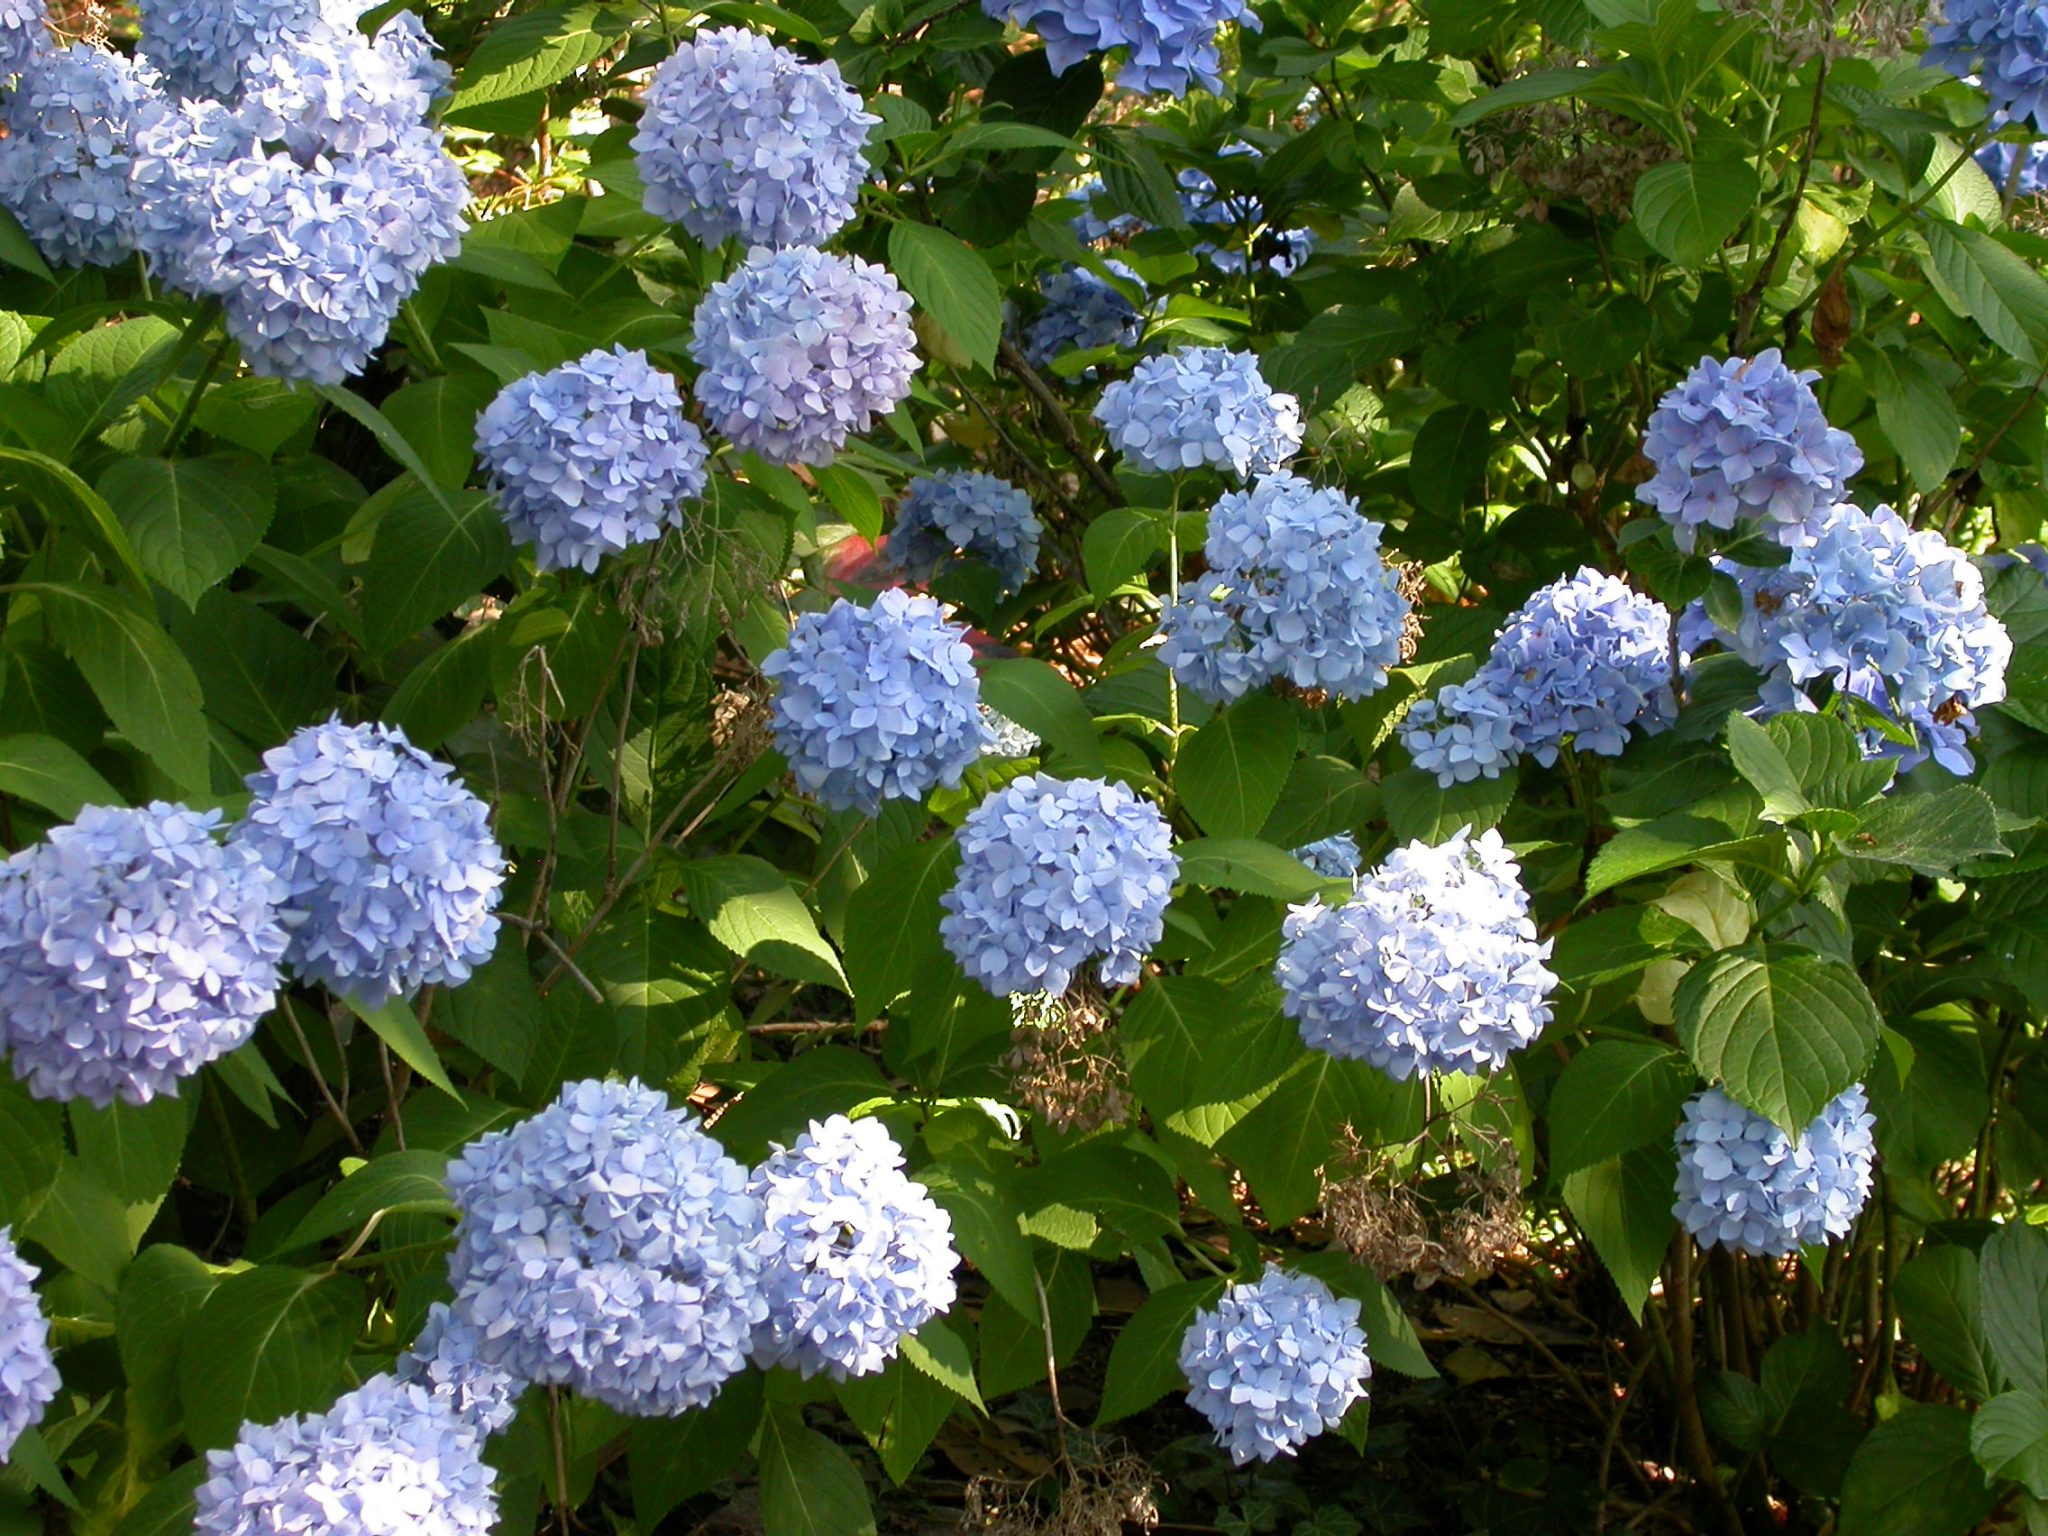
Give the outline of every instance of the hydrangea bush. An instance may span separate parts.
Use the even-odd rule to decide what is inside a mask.
[[[0,11],[0,1457],[13,1525],[94,1535],[760,1530],[767,1536],[911,1529],[955,1508],[985,1531],[1784,1531],[1790,1536],[1964,1536],[2048,1525],[2037,1440],[2048,1226],[2048,594],[2040,3],[1297,4],[1255,0],[648,8],[153,0]]]

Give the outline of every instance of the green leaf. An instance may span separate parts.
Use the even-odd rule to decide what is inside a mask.
[[[451,114],[528,95],[554,85],[598,58],[626,25],[591,4],[537,11],[505,19],[488,29],[464,68],[448,110]]]
[[[396,1213],[454,1214],[446,1183],[447,1154],[431,1150],[408,1150],[388,1153],[373,1158],[326,1191],[276,1251],[287,1252],[357,1228],[382,1215]]]
[[[1001,329],[1001,291],[987,263],[978,252],[951,234],[928,225],[901,222],[891,225],[888,241],[889,267],[922,309],[976,363],[992,371]]]
[[[1927,875],[1942,876],[1971,858],[2008,851],[1998,832],[1996,807],[1988,795],[1974,785],[1957,784],[1931,794],[1896,794],[1862,815],[1860,829],[1840,840],[1843,853],[1855,859],[1903,865]]]
[[[116,727],[180,789],[203,793],[210,785],[208,739],[202,711],[202,693],[191,665],[149,613],[123,590],[82,584],[24,583],[21,590],[33,591],[42,601],[58,639],[80,670]]]
[[[493,648],[499,638],[491,625],[465,628],[462,633],[425,656],[407,675],[382,709],[383,722],[403,729],[413,744],[425,751],[435,750],[475,717],[491,681]]]
[[[64,445],[66,456],[108,427],[124,420],[140,400],[161,386],[187,347],[187,334],[157,315],[139,315],[92,328],[66,341],[50,363],[44,382],[45,398],[67,414],[76,429],[71,442]]]
[[[1478,407],[1456,403],[1444,406],[1425,419],[1415,435],[1409,466],[1409,484],[1416,504],[1439,519],[1453,519],[1483,478],[1492,449],[1493,428],[1490,415]]]
[[[1817,714],[1786,713],[1762,725],[1738,713],[1728,717],[1729,752],[1736,768],[1763,797],[1763,815],[1774,822],[1792,822],[1814,810],[1857,811],[1881,794],[1890,781],[1894,765],[1883,760],[1865,761],[1854,732],[1842,720]]]
[[[890,1098],[889,1086],[868,1056],[847,1046],[828,1045],[807,1052],[788,1063],[774,1066],[717,1121],[720,1140],[732,1154],[753,1164],[772,1144],[788,1145],[814,1120],[850,1110],[864,1102]]]
[[[1320,1194],[1319,1168],[1329,1159],[1341,1128],[1348,1123],[1369,1146],[1401,1141],[1420,1131],[1422,1086],[1416,1082],[1396,1082],[1363,1062],[1340,1060],[1321,1052],[1307,1051],[1297,1067],[1219,1140],[1218,1149],[1242,1170],[1269,1221],[1289,1223],[1315,1208]]]
[[[30,273],[48,283],[55,283],[57,279],[15,215],[10,211],[0,209],[0,260]]]
[[[476,594],[508,568],[512,552],[503,518],[487,495],[464,492],[451,494],[418,486],[399,497],[380,519],[363,579],[364,628],[371,648],[381,654],[415,633],[424,625],[451,612],[455,604]]]
[[[76,524],[110,557],[115,571],[137,597],[147,600],[149,589],[147,574],[121,522],[104,498],[59,460],[33,450],[0,446],[0,466],[8,471],[6,479],[34,493],[46,516]]]
[[[276,509],[276,489],[269,467],[249,454],[225,453],[190,459],[118,458],[99,479],[98,490],[123,525],[146,572],[192,609],[204,591],[232,575],[262,539]]]
[[[874,485],[866,476],[841,463],[814,468],[811,475],[829,503],[862,538],[874,542],[881,537],[883,523],[881,498]]]
[[[999,660],[982,668],[980,679],[982,703],[1038,736],[1052,755],[1057,752],[1075,772],[1098,774],[1103,771],[1103,759],[1092,716],[1071,683],[1050,664],[1032,657]]]
[[[284,741],[300,726],[325,717],[334,707],[334,660],[298,631],[235,592],[217,588],[202,595],[194,612],[172,611],[169,629],[199,678],[207,714],[262,750]],[[413,737],[415,745],[432,746]]]
[[[318,395],[343,412],[372,434],[394,461],[407,470],[452,517],[455,512],[455,503],[434,478],[432,472],[404,434],[376,406],[342,386],[314,385]]]
[[[1031,1245],[1020,1229],[1016,1201],[989,1174],[968,1164],[941,1163],[928,1166],[918,1174],[936,1202],[949,1213],[960,1252],[1019,1315],[1036,1318],[1039,1311]]]
[[[916,1333],[905,1338],[901,1345],[903,1358],[920,1372],[979,1409],[986,1410],[974,1375],[972,1354],[958,1334],[941,1321],[935,1320],[924,1324]]]
[[[714,937],[740,958],[774,975],[833,986],[844,992],[852,990],[837,956],[818,929],[816,919],[784,875],[762,859],[746,856],[726,856],[687,861],[679,871],[693,911],[703,919]]]
[[[759,1441],[760,1507],[763,1536],[874,1536],[876,1526],[866,1486],[854,1463],[835,1444],[804,1425],[800,1408],[774,1403],[763,1417]]]
[[[1673,160],[1654,167],[1637,179],[1633,198],[1636,226],[1653,249],[1682,267],[1696,268],[1706,264],[1756,207],[1762,186],[1755,170],[1747,161],[1731,160]]]
[[[1930,219],[1919,222],[1931,261],[1929,275],[1944,300],[1959,313],[1973,319],[1994,343],[2030,367],[2039,367],[2048,352],[2048,281],[2033,266],[1984,231]]]
[[[1961,447],[1963,428],[1954,397],[1921,354],[1901,349],[1868,348],[1857,354],[1866,365],[1880,430],[1898,454],[1914,488],[1925,495],[1943,484]]]
[[[1361,1304],[1360,1322],[1367,1335],[1368,1351],[1373,1363],[1419,1379],[1430,1379],[1438,1374],[1425,1353],[1418,1335],[1396,1298],[1369,1270],[1346,1254],[1327,1249],[1320,1252],[1292,1254],[1287,1261],[1288,1267],[1321,1278],[1336,1295],[1357,1298]]]
[[[0,1224],[20,1229],[30,1221],[48,1197],[58,1177],[65,1153],[65,1127],[62,1109],[57,1103],[30,1097],[26,1088],[9,1074],[0,1075]]]
[[[2021,1482],[2035,1498],[2048,1499],[2048,1401],[2037,1391],[2017,1390],[2000,1395],[1984,1405],[1971,1422],[1971,1449],[1980,1466],[1992,1476]]]
[[[1300,900],[1326,889],[1330,883],[1284,851],[1269,844],[1246,838],[1199,838],[1179,844],[1175,850],[1181,861],[1181,880],[1198,889],[1226,889],[1290,901]]]
[[[960,1397],[932,1377],[914,1368],[907,1357],[898,1357],[880,1372],[840,1383],[836,1392],[851,1418],[872,1445],[891,1481],[901,1487],[916,1469],[933,1440],[957,1407]]]
[[[1277,993],[1261,975],[1249,994],[1201,978],[1169,976],[1155,978],[1131,1000],[1116,1028],[1133,1087],[1148,1110],[1173,1130],[1210,1147],[1258,1105],[1302,1059],[1297,1027],[1279,1013]]]
[[[1434,775],[1410,766],[1388,776],[1382,782],[1383,801],[1390,829],[1398,838],[1436,844],[1445,841],[1462,828],[1469,827],[1477,834],[1500,824],[1512,804],[1518,780],[1513,773],[1441,787]]]
[[[1991,1351],[2012,1386],[2048,1394],[2048,1237],[2030,1224],[2007,1222],[1984,1243],[1979,1258],[1980,1301],[1985,1333]]]
[[[1547,1117],[1550,1128],[1550,1165],[1553,1177],[1564,1177],[1649,1144],[1667,1142],[1678,1124],[1681,1109],[1693,1090],[1695,1078],[1684,1056],[1656,1043],[1611,1040],[1598,1041],[1574,1055],[1555,1085]]]
[[[1139,1412],[1172,1391],[1186,1387],[1179,1363],[1179,1349],[1194,1316],[1221,1296],[1224,1282],[1218,1277],[1168,1286],[1153,1293],[1119,1332],[1110,1352],[1096,1425],[1105,1425]]]
[[[26,1228],[26,1235],[45,1248],[69,1270],[105,1292],[115,1292],[145,1230],[154,1216],[158,1202],[130,1204],[105,1186],[80,1158],[67,1155],[62,1161],[55,1185]]]
[[[1718,953],[1694,965],[1678,986],[1672,1005],[1681,1043],[1704,1078],[1724,1083],[1732,1098],[1798,1137],[1828,1102],[1861,1078],[1875,1057],[1882,1019],[1861,979],[1851,967],[1818,952],[1784,944],[1758,943]]]
[[[1176,1225],[1176,1188],[1173,1178],[1158,1161],[1129,1148],[1097,1140],[1054,1156],[1023,1173],[1018,1182],[1023,1231],[1070,1250],[1092,1248],[1107,1227],[1133,1243],[1160,1237]]]
[[[1222,838],[1254,838],[1276,806],[1294,758],[1299,733],[1293,707],[1273,694],[1254,694],[1218,714],[1183,744],[1173,771],[1173,785],[1184,806],[1206,833]]]
[[[79,1160],[101,1185],[127,1205],[154,1205],[166,1195],[179,1171],[194,1112],[194,1099],[160,1096],[141,1107],[118,1102],[99,1109],[82,1100],[73,1100],[67,1107]]]
[[[1991,1511],[1995,1503],[1971,1450],[1972,1416],[1954,1407],[1909,1404],[1893,1418],[1877,1425],[1859,1446],[1848,1468],[1840,1511],[1839,1536],[1963,1536]]]
[[[122,796],[71,747],[51,736],[32,734],[0,736],[0,793],[25,800],[70,821],[86,805],[118,806],[124,803]]]
[[[1165,545],[1165,531],[1159,519],[1147,511],[1114,506],[1099,513],[1089,525],[1082,540],[1083,564],[1091,594],[1100,601],[1140,574]]]
[[[194,1458],[173,1469],[152,1485],[114,1528],[111,1536],[186,1536],[193,1530],[196,1511],[195,1490],[209,1473],[205,1458]]]
[[[1924,1246],[1899,1272],[1894,1288],[1901,1321],[1914,1346],[1948,1381],[1975,1401],[1983,1402],[1994,1394],[1998,1370],[1985,1333],[1981,1309],[1978,1256],[1958,1244]]]
[[[1642,1147],[1570,1175],[1562,1184],[1565,1202],[1607,1269],[1629,1313],[1639,1319],[1676,1225],[1671,1210],[1676,1169],[1675,1152],[1667,1145]]]
[[[362,1284],[349,1275],[261,1265],[227,1277],[212,1292],[185,1334],[179,1365],[179,1380],[188,1437],[197,1449],[231,1445],[244,1421],[268,1423],[285,1415],[329,1406],[365,1312],[367,1298]]]
[[[650,1530],[672,1509],[742,1471],[738,1460],[761,1422],[763,1373],[746,1371],[728,1381],[709,1405],[675,1418],[634,1418],[630,1434],[629,1466],[635,1519]]]
[[[847,901],[844,934],[846,969],[855,1002],[855,1014],[864,1021],[877,1017],[911,988],[921,958],[939,949],[940,896],[953,882],[959,852],[951,837],[916,842],[887,854]]]
[[[184,1335],[221,1278],[195,1254],[173,1244],[154,1244],[139,1253],[122,1277],[116,1308],[116,1339],[127,1390],[126,1428],[147,1450],[171,1441],[182,1425],[182,1409],[178,1393],[178,1367]]]
[[[477,417],[496,395],[496,382],[481,374],[471,373],[441,377],[404,385],[385,399],[382,409],[397,431],[411,444],[433,483],[452,491],[464,486],[474,465]],[[485,33],[485,48],[496,32]],[[463,254],[474,259],[476,252],[472,248]],[[524,254],[506,251],[500,256]]]
[[[1653,906],[1630,904],[1578,916],[1555,936],[1549,966],[1563,985],[1584,992],[1603,982],[1640,971],[1680,950],[1699,950],[1704,942],[1697,930],[1682,920]]]
[[[461,987],[440,989],[434,1000],[434,1025],[514,1080],[523,1080],[540,1030],[540,1001],[525,952],[518,942],[500,942],[489,960],[474,970],[469,981]]]
[[[428,1082],[452,1095],[457,1093],[414,1010],[414,1003],[403,997],[394,997],[373,1008],[352,997],[344,999],[348,1006],[390,1050]]]
[[[1600,848],[1586,870],[1585,901],[1634,879],[1690,864],[1720,859],[1755,860],[1780,846],[1781,834],[1735,836],[1724,822],[1683,812],[1663,816],[1618,833]]]

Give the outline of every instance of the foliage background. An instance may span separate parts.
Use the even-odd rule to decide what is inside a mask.
[[[15,227],[0,225],[1,836],[20,847],[88,802],[237,804],[257,754],[330,711],[399,724],[488,798],[514,866],[500,951],[470,985],[366,1016],[303,993],[179,1099],[100,1112],[0,1090],[0,1212],[43,1265],[66,1391],[0,1483],[8,1525],[151,1536],[187,1525],[200,1452],[380,1369],[444,1289],[446,1154],[587,1074],[634,1073],[720,1112],[716,1133],[744,1160],[833,1109],[881,1113],[954,1220],[974,1275],[965,1303],[878,1379],[839,1390],[743,1380],[695,1419],[637,1422],[536,1392],[496,1448],[508,1528],[688,1529],[737,1497],[773,1536],[951,1519],[963,1496],[1074,1521],[1151,1486],[1169,1523],[1238,1530],[1832,1529],[1848,1536],[2048,1527],[2048,1247],[2034,1226],[2047,1165],[2048,592],[2025,564],[1987,562],[1993,605],[2018,644],[2008,704],[1986,712],[1974,780],[1921,770],[1882,798],[1844,791],[1845,731],[1811,722],[1729,733],[1755,679],[1728,665],[1699,672],[1677,728],[1623,755],[1440,792],[1389,739],[1407,702],[1471,671],[1514,604],[1584,562],[1623,572],[1676,608],[1709,584],[1633,506],[1646,414],[1698,357],[1783,344],[1870,461],[1853,490],[1987,553],[2040,535],[2048,316],[2039,215],[1981,172],[1982,96],[1916,60],[1910,13],[1691,0],[1264,0],[1230,47],[1229,94],[1172,102],[1115,93],[1093,59],[1055,79],[1035,44],[955,0],[536,6],[436,8],[428,20],[458,75],[445,115],[474,174],[479,216],[459,258],[429,276],[373,371],[344,389],[292,387],[209,367],[212,315],[156,296],[134,268],[50,273]],[[739,22],[840,67],[881,116],[862,215],[840,244],[891,267],[916,299],[926,364],[911,402],[827,469],[799,474],[727,455],[689,529],[592,577],[535,574],[474,482],[473,417],[505,381],[620,342],[687,373],[688,314],[736,253],[699,247],[641,211],[630,150],[636,84],[683,31]],[[1040,736],[1048,770],[1129,779],[1172,812],[1186,869],[1154,978],[1093,1008],[1080,1078],[1126,1095],[1126,1112],[1093,1127],[1020,1078],[1010,1008],[963,981],[935,938],[954,827],[985,783],[862,823],[802,802],[763,739],[756,671],[798,608],[880,581],[865,550],[913,473],[972,463],[1028,488],[1050,533],[1038,580],[1004,602],[971,570],[937,582],[985,636],[984,698]],[[1146,228],[1119,254],[1163,301],[1147,337],[1248,346],[1312,417],[1303,470],[1354,495],[1421,575],[1421,643],[1385,693],[1348,707],[1261,694],[1220,715],[1169,691],[1145,639],[1219,484],[1119,472],[1086,409],[1129,354],[1030,369],[1005,331],[1062,263],[1101,264],[1068,227],[1084,170]],[[1343,829],[1379,853],[1472,823],[1517,847],[1563,982],[1557,1024],[1507,1075],[1424,1090],[1303,1049],[1268,980],[1284,906],[1320,884],[1283,850]],[[1703,1258],[1673,1236],[1671,1129],[1700,1072],[1740,1053],[1787,1106],[1869,1081],[1884,1161],[1853,1241],[1785,1265]],[[1232,1475],[1178,1406],[1173,1347],[1194,1308],[1275,1251],[1363,1299],[1377,1369],[1372,1410],[1291,1467]],[[1444,1199],[1458,1166],[1517,1208],[1511,1251],[1487,1274],[1382,1284],[1333,1240],[1346,1168]],[[1259,199],[1268,229],[1312,228],[1316,253],[1292,278],[1204,263],[1175,194],[1185,168]],[[1766,1001],[1730,1022],[1713,984],[1761,973]]]

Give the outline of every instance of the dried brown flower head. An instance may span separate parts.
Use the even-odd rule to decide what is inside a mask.
[[[1383,1282],[1408,1275],[1422,1288],[1444,1279],[1463,1279],[1492,1270],[1503,1258],[1521,1249],[1524,1239],[1519,1171],[1511,1140],[1465,1127],[1482,1145],[1479,1154],[1455,1140],[1424,1161],[1419,1173],[1404,1174],[1391,1156],[1365,1146],[1347,1124],[1334,1155],[1323,1169],[1323,1214],[1336,1243]]]
[[[1159,1526],[1156,1476],[1147,1462],[1134,1455],[1118,1453],[1097,1464],[1070,1468],[1050,1509],[1038,1495],[1038,1484],[974,1478],[966,1486],[961,1528],[988,1536],[1120,1536],[1126,1524],[1148,1532]]]
[[[1003,1059],[1019,1102],[1050,1124],[1064,1130],[1089,1131],[1128,1119],[1132,1107],[1125,1067],[1105,1034],[1107,1021],[1099,1000],[1078,986],[1061,998],[1046,993],[1014,995],[1011,1000],[1013,1021],[1010,1049]]]

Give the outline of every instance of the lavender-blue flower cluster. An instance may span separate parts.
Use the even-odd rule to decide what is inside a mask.
[[[347,726],[335,719],[302,729],[263,757],[264,768],[246,780],[254,799],[230,842],[253,850],[285,884],[282,906],[290,938],[286,962],[299,976],[370,1006],[413,995],[428,984],[461,984],[495,947],[505,862],[489,826],[489,808],[441,763],[413,747],[398,728],[370,724]]]
[[[1024,352],[1028,362],[1041,368],[1068,351],[1109,347],[1134,348],[1142,338],[1146,318],[1136,304],[1107,279],[1084,267],[1070,266],[1042,278],[1039,285],[1044,304],[1024,329]],[[1127,264],[1112,260],[1103,263],[1114,275],[1145,290],[1142,282]]]
[[[421,1384],[438,1402],[486,1436],[505,1430],[515,1417],[521,1385],[507,1372],[483,1359],[481,1332],[442,1301],[431,1306],[425,1323],[412,1345],[396,1361],[393,1373],[400,1382]]]
[[[1657,471],[1636,493],[1672,525],[1680,549],[1692,550],[1699,528],[1732,529],[1740,518],[1758,520],[1783,543],[1796,542],[1844,496],[1846,481],[1862,469],[1863,457],[1851,435],[1829,425],[1810,386],[1817,372],[1793,372],[1775,348],[1749,358],[1703,359],[1680,385],[1666,394],[1650,418],[1642,450]]]
[[[657,68],[645,96],[643,115],[633,140],[648,212],[681,225],[706,244],[737,236],[751,246],[822,245],[851,220],[866,167],[861,150],[869,129],[881,120],[867,111],[833,62],[809,63],[751,30],[725,28],[697,33]]]
[[[1687,1103],[1675,1138],[1678,1160],[1674,1214],[1702,1245],[1762,1257],[1785,1257],[1805,1247],[1846,1236],[1870,1195],[1875,1147],[1865,1093],[1860,1083],[1842,1092],[1797,1138],[1731,1099],[1720,1087],[1702,1090]]]
[[[1180,869],[1169,826],[1158,810],[1121,783],[1028,774],[992,794],[967,816],[957,836],[962,858],[955,884],[942,898],[941,938],[966,972],[995,996],[1034,992],[1063,993],[1088,959],[1100,957],[1096,975],[1107,986],[1135,983],[1143,959],[1164,934],[1164,914]]]
[[[1354,879],[1362,868],[1362,854],[1356,839],[1349,832],[1339,832],[1292,850],[1292,857],[1327,879]]]
[[[1222,91],[1217,34],[1226,22],[1260,30],[1259,18],[1240,0],[1138,0],[1126,5],[1106,5],[1097,0],[982,0],[984,11],[995,20],[1012,20],[1043,38],[1048,62],[1057,76],[1091,53],[1125,49],[1124,62],[1115,76],[1118,86],[1137,92],[1164,92],[1180,98],[1195,84],[1213,93]]]
[[[1183,584],[1161,613],[1162,659],[1191,689],[1213,702],[1228,703],[1277,680],[1344,699],[1365,698],[1385,685],[1388,669],[1398,663],[1411,604],[1380,552],[1381,524],[1362,518],[1357,503],[1337,490],[1320,488],[1282,471],[1261,478],[1251,490],[1225,493],[1210,514],[1205,546],[1208,572]]]
[[[534,545],[538,569],[596,571],[603,558],[660,538],[665,530],[682,526],[683,503],[703,495],[707,449],[701,433],[685,416],[674,378],[652,365],[644,352],[619,347],[596,350],[547,372],[528,374],[505,387],[477,418],[475,446],[514,540]]]
[[[1300,448],[1303,437],[1299,403],[1294,396],[1271,389],[1251,354],[1217,347],[1195,347],[1142,360],[1131,377],[1106,386],[1093,413],[1118,451],[1145,469],[1167,473],[1207,466],[1233,471],[1240,479],[1273,473]]]
[[[1968,774],[1975,764],[1967,742],[1978,731],[1973,710],[2003,700],[2013,644],[2003,624],[1988,612],[1982,575],[1966,556],[1931,530],[1914,530],[1886,506],[1867,513],[1846,503],[1833,509],[1784,565],[1756,568],[1718,562],[1741,590],[1741,615],[1733,635],[1716,629],[1695,610],[1683,630],[1689,647],[1710,636],[1765,673],[1761,712],[1812,711],[1820,706],[1811,691],[1817,684],[1853,698],[1913,734],[1911,746],[1874,727],[1863,730],[1866,755],[1897,758],[1906,770],[1930,757],[1954,774]]]
[[[10,1228],[0,1227],[0,1465],[5,1463],[23,1432],[40,1421],[61,1385],[49,1344],[49,1325],[34,1287],[39,1271],[21,1258]]]
[[[54,46],[46,0],[0,0],[0,82],[20,75],[39,54],[49,51]]]
[[[1205,257],[1217,270],[1228,273],[1242,273],[1253,259],[1279,278],[1291,277],[1314,251],[1314,232],[1305,228],[1274,230],[1267,228],[1264,204],[1254,193],[1223,193],[1211,175],[1197,167],[1185,167],[1176,176],[1182,213],[1189,224],[1227,231],[1225,243],[1205,239],[1192,247],[1195,255]],[[1249,142],[1235,141],[1217,152],[1224,157],[1250,157],[1254,166],[1264,158],[1261,152]]]
[[[757,1242],[767,1314],[754,1335],[753,1358],[763,1366],[788,1365],[808,1378],[822,1371],[838,1381],[879,1372],[895,1356],[902,1340],[954,1304],[958,1261],[949,1217],[922,1185],[903,1174],[903,1154],[880,1121],[835,1115],[812,1124],[790,1147],[775,1151],[755,1173],[750,1190],[760,1204],[763,1228]]]
[[[779,684],[770,712],[774,736],[801,788],[831,809],[875,815],[886,800],[921,800],[938,786],[956,787],[991,739],[979,716],[979,685],[964,627],[947,622],[943,607],[931,597],[891,587],[866,608],[841,598],[827,612],[799,614],[784,646],[762,661],[761,671]]]
[[[2037,0],[1943,0],[1938,18],[1928,26],[1926,62],[1982,87],[1996,109],[2048,133],[2048,6]]]
[[[979,471],[944,471],[911,480],[898,508],[887,546],[888,560],[907,580],[929,582],[958,557],[979,559],[999,577],[1003,596],[1021,590],[1037,566],[1042,528],[1028,494],[1005,480]]]
[[[143,1105],[249,1039],[274,1002],[288,936],[277,912],[285,884],[246,846],[223,846],[214,834],[221,815],[156,801],[144,809],[88,808],[0,866],[0,1033],[16,1073],[39,1098]]]
[[[61,265],[112,265],[135,251],[137,192],[130,178],[140,132],[159,103],[146,75],[122,55],[79,42],[61,49],[39,48],[20,61],[18,81],[0,102],[0,121],[7,133],[0,141],[0,204],[14,215],[47,261]]]
[[[1364,1060],[1398,1080],[1432,1072],[1486,1074],[1503,1068],[1510,1054],[1533,1043],[1552,1016],[1548,999],[1557,979],[1545,966],[1551,945],[1538,939],[1517,863],[1495,830],[1473,837],[1467,828],[1440,846],[1411,842],[1355,884],[1351,899],[1336,908],[1315,902],[1292,908],[1283,925],[1283,945],[1275,970],[1284,1008],[1309,1046],[1343,1058]]]
[[[701,368],[693,390],[712,427],[739,447],[776,464],[828,465],[852,434],[865,431],[907,397],[918,361],[909,316],[910,300],[887,270],[863,260],[800,247],[779,251],[755,249],[735,272],[706,292],[695,313],[691,354]]]
[[[1259,1281],[1231,1285],[1213,1307],[1199,1311],[1182,1339],[1178,1360],[1189,1385],[1187,1404],[1208,1420],[1236,1466],[1290,1454],[1324,1430],[1335,1427],[1366,1393],[1371,1367],[1357,1299],[1336,1297],[1322,1280],[1269,1263]]]
[[[1441,786],[1499,775],[1529,756],[1548,767],[1564,746],[1605,756],[1620,755],[1633,730],[1656,735],[1676,720],[1677,703],[1672,682],[1672,617],[1661,603],[1634,592],[1618,579],[1588,567],[1539,591],[1512,614],[1475,677],[1414,704],[1401,726],[1402,742],[1417,767],[1436,776]]]

